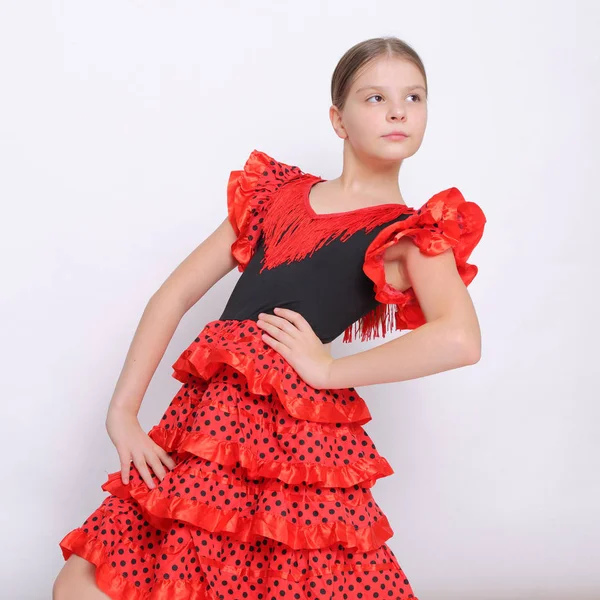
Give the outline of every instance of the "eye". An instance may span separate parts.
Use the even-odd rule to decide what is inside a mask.
[[[372,98],[384,98],[380,95],[376,95],[369,97],[367,100],[367,101],[371,99]]]
[[[421,96],[418,94],[410,94],[409,97],[414,97],[418,98],[419,103],[421,100]]]

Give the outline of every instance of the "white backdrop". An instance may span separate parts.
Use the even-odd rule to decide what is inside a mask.
[[[471,260],[481,271],[470,287],[483,330],[483,357],[477,365],[407,382],[359,388],[375,418],[366,428],[396,473],[378,482],[373,492],[396,532],[390,543],[420,600],[600,599],[600,424],[597,299],[599,214],[597,185],[600,83],[599,8],[596,2],[426,2],[380,1],[228,2],[0,1],[0,197],[2,201],[2,351],[3,462],[0,561],[3,599],[18,600],[50,599],[52,582],[64,562],[57,542],[81,523],[107,495],[100,488],[108,473],[118,470],[118,456],[104,428],[106,409],[132,337],[147,300],[169,274],[226,216],[226,179],[255,148],[326,179],[340,175],[342,144],[328,122],[330,76],[343,52],[361,39],[395,34],[415,47],[425,61],[430,89],[428,129],[421,150],[403,165],[400,184],[408,205],[421,204],[438,191],[454,185],[484,209],[489,225]],[[184,317],[148,390],[139,418],[148,431],[159,419],[180,384],[171,377],[171,364],[208,321],[218,317],[239,274],[236,270],[224,278]],[[368,344],[343,344],[335,341],[334,354],[360,351]]]

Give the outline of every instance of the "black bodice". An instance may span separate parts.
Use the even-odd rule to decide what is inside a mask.
[[[282,264],[270,269],[263,269],[264,245],[261,237],[254,254],[236,284],[219,319],[256,320],[261,312],[272,314],[275,307],[289,308],[303,315],[323,343],[327,343],[335,339],[349,326],[377,306],[373,283],[362,270],[366,249],[381,230],[392,223],[407,218],[410,214],[404,213],[386,222],[374,227],[369,231],[359,230],[344,241],[336,238],[301,260]]]

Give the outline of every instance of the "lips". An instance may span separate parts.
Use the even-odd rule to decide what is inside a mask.
[[[388,134],[384,136],[381,136],[391,141],[403,141],[407,139],[409,137],[405,134]]]

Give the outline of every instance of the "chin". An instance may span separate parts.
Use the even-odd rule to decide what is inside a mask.
[[[397,146],[383,140],[387,147],[384,147],[380,144],[366,145],[361,148],[355,150],[356,154],[366,159],[374,160],[384,162],[401,162],[403,159],[412,154],[412,152],[408,153],[407,148],[402,148],[399,143]]]
[[[384,160],[389,160],[400,161],[406,159],[414,153],[405,147],[393,147],[393,146],[383,150],[378,149],[376,155]]]

